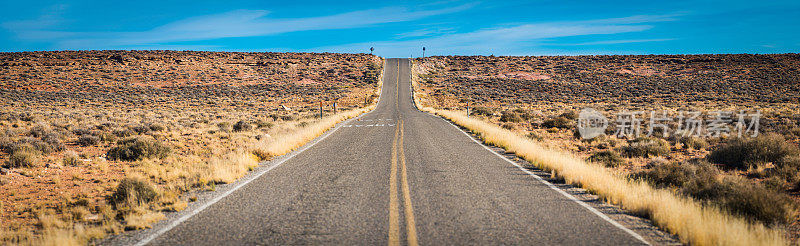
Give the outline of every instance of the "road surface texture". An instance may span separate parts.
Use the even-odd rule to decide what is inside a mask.
[[[443,119],[417,110],[411,101],[410,74],[410,61],[406,59],[386,59],[383,89],[380,101],[374,111],[342,123],[332,132],[286,159],[244,182],[220,195],[199,209],[195,206],[186,212],[165,222],[126,243],[160,245],[273,245],[297,244],[330,245],[491,245],[499,244],[526,245],[637,245],[646,244],[638,234],[621,226],[601,213],[553,188],[494,153]],[[111,240],[110,245],[125,242]]]

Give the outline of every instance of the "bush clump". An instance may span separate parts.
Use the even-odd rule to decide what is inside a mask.
[[[709,186],[703,187],[695,187],[687,190],[693,197],[714,202],[735,214],[741,215],[751,220],[760,221],[768,225],[779,223],[787,223],[792,217],[796,210],[792,200],[785,194],[773,191],[768,189],[762,185],[753,183],[743,178],[739,177],[728,176],[713,183]]]
[[[130,130],[136,133],[141,134],[145,134],[151,131],[151,129],[149,126],[139,125],[138,126],[134,126],[130,127]]]
[[[269,129],[273,127],[274,125],[274,123],[261,120],[257,120],[255,123],[258,128],[262,128]]]
[[[150,130],[152,131],[156,131],[156,132],[165,130],[167,128],[163,125],[158,123],[153,123],[149,125]]]
[[[115,191],[109,198],[111,204],[118,208],[127,205],[132,205],[145,204],[156,199],[158,194],[154,187],[148,181],[138,178],[125,178],[120,183],[115,190]]]
[[[169,147],[162,145],[162,144],[151,139],[143,138],[129,138],[118,142],[116,147],[113,148],[108,151],[107,155],[110,160],[132,161],[155,157],[158,158],[164,158],[172,151]]]
[[[800,151],[798,147],[786,141],[782,135],[772,133],[762,135],[752,138],[736,138],[731,140],[715,149],[709,154],[708,159],[713,162],[721,164],[734,169],[745,170],[752,167],[758,163],[773,163],[778,169],[789,163],[784,161],[787,157],[800,155]]]
[[[661,139],[649,137],[639,137],[629,142],[628,146],[625,146],[619,149],[626,157],[645,157],[664,156],[669,154],[670,150],[669,144],[665,141]]]
[[[44,140],[42,140],[30,137],[25,137],[13,142],[4,143],[4,146],[2,146],[6,152],[11,153],[20,149],[24,148],[29,147],[45,154],[63,150],[64,148],[64,144],[58,138],[53,135],[44,136]]]
[[[493,113],[491,109],[484,107],[475,107],[471,109],[470,115],[476,115],[489,116],[493,115]]]
[[[34,167],[39,166],[41,152],[37,151],[33,146],[27,145],[14,150],[6,161],[4,166],[10,168],[30,168]]]
[[[616,167],[622,164],[624,161],[623,159],[617,152],[609,150],[603,150],[605,151],[600,151],[593,154],[588,158],[588,161],[593,162],[600,163],[608,167]]]
[[[253,126],[249,123],[245,121],[241,120],[242,121],[239,121],[233,125],[233,131],[235,132],[239,132],[252,130]]]
[[[516,112],[504,111],[504,113],[503,111],[499,120],[502,122],[521,122],[523,119]]]
[[[716,168],[706,162],[689,163],[673,162],[667,162],[662,164],[652,166],[652,168],[633,174],[634,179],[642,179],[654,186],[659,188],[678,187],[686,187],[691,190],[701,187],[705,187],[714,182],[719,172]]]
[[[770,225],[789,222],[796,212],[796,208],[790,198],[786,195],[769,189],[760,184],[753,183],[743,178],[724,175],[715,167],[704,161],[696,161],[687,163],[672,162],[654,166],[650,169],[633,174],[632,178],[644,180],[654,186],[664,188],[674,188],[686,195],[718,206],[734,214],[740,215],[751,221],[758,221]]]
[[[578,119],[579,115],[578,112],[574,111],[570,111],[563,113],[558,117],[563,117],[570,120],[574,120]]]
[[[560,116],[557,117],[545,120],[542,124],[543,127],[548,128],[556,128],[565,129],[572,128],[573,126],[573,121],[566,117]]]
[[[115,130],[113,131],[113,135],[123,138],[132,136],[136,134],[137,133],[130,129],[118,129],[120,130]]]
[[[62,160],[62,164],[65,166],[79,166],[81,162],[78,155],[73,151],[68,151],[65,155]]]
[[[675,142],[677,143],[681,143],[685,149],[693,149],[698,150],[706,148],[709,145],[708,142],[701,138],[695,137],[678,137]]]
[[[529,132],[526,136],[527,138],[532,139],[538,141],[542,141],[543,139],[544,138],[535,132]]]
[[[83,135],[78,138],[77,143],[78,144],[85,147],[88,146],[94,146],[98,144],[101,140],[101,138],[97,136],[91,135]]]

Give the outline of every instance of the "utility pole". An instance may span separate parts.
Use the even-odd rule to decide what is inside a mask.
[[[470,115],[470,103],[468,100],[466,110],[467,116],[469,119]]]
[[[335,115],[337,112],[336,105],[337,107],[336,101],[334,101],[333,104],[333,114]]]
[[[324,102],[320,101],[319,110],[319,118],[322,119],[323,115],[323,103]]]
[[[423,50],[422,54],[422,58],[425,58],[425,55],[426,47],[422,47],[422,52]]]

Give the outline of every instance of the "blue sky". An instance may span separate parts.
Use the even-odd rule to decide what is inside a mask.
[[[427,55],[566,55],[591,54],[686,54],[711,53],[800,53],[800,1],[655,1],[439,1],[274,1],[137,1],[22,1],[0,0],[0,51],[144,49],[242,51],[348,52],[352,53],[369,52],[369,47],[375,47],[375,54],[388,57],[421,56],[421,47],[427,47]]]

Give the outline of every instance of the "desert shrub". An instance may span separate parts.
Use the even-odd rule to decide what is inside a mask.
[[[740,215],[749,220],[762,222],[766,224],[785,223],[794,215],[796,210],[790,198],[782,193],[771,190],[761,185],[739,177],[729,176],[718,176],[722,173],[706,161],[699,161],[692,163],[683,163],[673,162],[653,166],[651,169],[632,174],[633,179],[641,179],[657,187],[668,188],[674,188],[678,191],[693,198],[705,201],[718,206],[732,213]]]
[[[539,141],[543,140],[543,137],[538,134],[534,132],[528,132],[530,133],[526,135],[527,138]]]
[[[0,151],[6,152],[7,153],[11,153],[15,145],[15,142],[10,139],[11,138],[5,137],[0,137]]]
[[[624,162],[623,158],[617,153],[614,151],[609,150],[600,151],[595,153],[590,156],[587,160],[591,162],[601,163],[607,167],[616,167],[620,165]]]
[[[564,113],[563,113],[558,117],[563,117],[570,120],[576,120],[579,116],[578,112],[574,111],[569,111]]]
[[[113,148],[108,151],[107,155],[109,159],[114,160],[131,161],[154,157],[159,158],[164,158],[171,152],[170,148],[165,146],[160,143],[150,139],[144,138],[129,138],[118,142],[116,147]]]
[[[518,114],[514,112],[504,111],[504,113],[503,111],[499,120],[502,122],[520,122],[523,120],[522,119]]]
[[[71,151],[70,152],[65,154],[64,158],[62,160],[62,164],[65,166],[78,166],[80,163],[79,157],[76,152]]]
[[[268,129],[273,127],[274,125],[274,123],[261,120],[257,120],[255,123],[258,128],[264,128]]]
[[[99,125],[97,125],[94,127],[98,130],[104,131],[108,131],[115,127],[118,124],[111,122],[105,122]]]
[[[654,186],[663,188],[670,187],[694,187],[693,190],[697,187],[705,187],[714,182],[719,172],[715,167],[705,162],[688,163],[674,162],[667,162],[654,165],[649,169],[632,174],[633,179],[642,179]]]
[[[742,215],[751,220],[759,221],[769,225],[771,224],[788,222],[795,212],[795,208],[791,199],[785,194],[768,189],[762,185],[754,183],[740,177],[729,176],[724,178],[705,187],[695,187],[685,188],[687,193],[696,198],[710,201],[736,214]]]
[[[41,153],[32,146],[28,145],[15,150],[14,150],[6,161],[4,166],[11,168],[30,168],[34,167],[39,166],[40,159]]]
[[[253,128],[251,124],[245,121],[241,120],[239,121],[233,125],[233,131],[237,132],[253,130],[251,129]]]
[[[782,135],[771,133],[773,134],[765,134],[752,138],[735,138],[720,146],[715,149],[709,154],[708,159],[713,162],[725,165],[727,167],[741,170],[745,170],[752,167],[756,163],[772,163],[777,167],[783,166],[782,160],[787,157],[800,155],[800,151],[798,147],[786,141]]]
[[[113,194],[110,195],[109,199],[112,205],[116,207],[121,207],[127,205],[145,204],[155,199],[158,194],[153,186],[145,180],[138,178],[125,178],[120,183],[115,190]]]
[[[571,120],[565,117],[560,116],[558,117],[552,118],[545,120],[542,124],[543,127],[548,128],[556,128],[567,129],[572,127],[573,125],[573,120]]]
[[[163,125],[158,123],[153,123],[149,125],[150,130],[152,131],[156,131],[156,132],[165,130],[167,128]]]
[[[83,135],[78,138],[77,143],[78,144],[82,146],[94,146],[98,144],[101,140],[101,138],[97,136],[91,135]]]
[[[292,121],[297,120],[297,117],[296,117],[292,115],[280,115],[278,118],[284,121]]]
[[[44,135],[49,133],[49,129],[46,127],[42,125],[36,125],[29,130],[28,135],[33,137],[37,137],[38,138],[44,136]]]
[[[639,137],[629,142],[628,146],[621,147],[620,150],[626,157],[644,157],[663,156],[668,155],[670,151],[669,144],[665,141],[661,139],[649,137]]]
[[[527,110],[526,110],[518,108],[513,110],[513,112],[517,114],[521,119],[525,121],[529,121],[533,119],[534,118],[534,114],[533,114]]]
[[[510,130],[514,130],[515,128],[515,126],[511,123],[506,123],[501,125],[501,127],[504,129]]]
[[[708,142],[701,138],[695,137],[680,137],[676,139],[676,143],[680,143],[686,148],[694,149],[698,150],[706,148],[708,146]]]
[[[595,143],[596,141],[596,147],[600,149],[608,149],[613,148],[617,146],[617,141],[614,140],[610,138],[603,136],[608,136],[606,135],[602,135],[593,139]]]
[[[52,133],[44,134],[41,138],[42,142],[46,145],[42,148],[46,148],[46,150],[44,149],[40,149],[40,151],[42,151],[46,153],[55,152],[64,150],[64,145],[60,138],[61,137],[56,134]]]
[[[22,121],[31,122],[36,120],[37,116],[26,112],[23,112],[16,116],[16,119],[18,119]]]
[[[130,129],[121,129],[117,130],[115,130],[114,129],[113,134],[118,137],[124,138],[132,136],[136,134],[137,133]]]
[[[102,133],[97,137],[99,137],[101,141],[112,142],[113,142],[117,141],[118,137],[115,134],[111,133]]]
[[[25,137],[14,142],[7,147],[13,152],[25,147],[29,147],[45,154],[57,151],[60,151],[64,149],[63,143],[56,137],[49,137],[45,138],[46,141],[34,138],[29,137]]]
[[[79,136],[84,135],[96,135],[97,133],[96,131],[84,128],[77,128],[79,129],[75,129],[71,132],[74,132],[72,133]]]
[[[472,115],[476,115],[489,116],[493,115],[493,113],[491,109],[484,107],[474,107],[473,109],[472,107],[470,114]]]
[[[130,127],[130,130],[139,134],[145,134],[152,130],[150,128],[149,126],[140,125],[138,126],[134,126]]]
[[[795,127],[791,129],[787,133],[795,136],[800,137],[800,127]]]
[[[218,126],[220,131],[225,132],[229,132],[231,127],[230,123],[228,122],[221,122],[216,125]]]
[[[794,155],[796,156],[788,156],[783,158],[778,162],[781,163],[780,167],[776,167],[773,172],[770,173],[770,179],[774,179],[772,183],[777,183],[778,179],[780,182],[780,188],[788,188],[792,190],[796,191],[800,190],[800,156]]]

